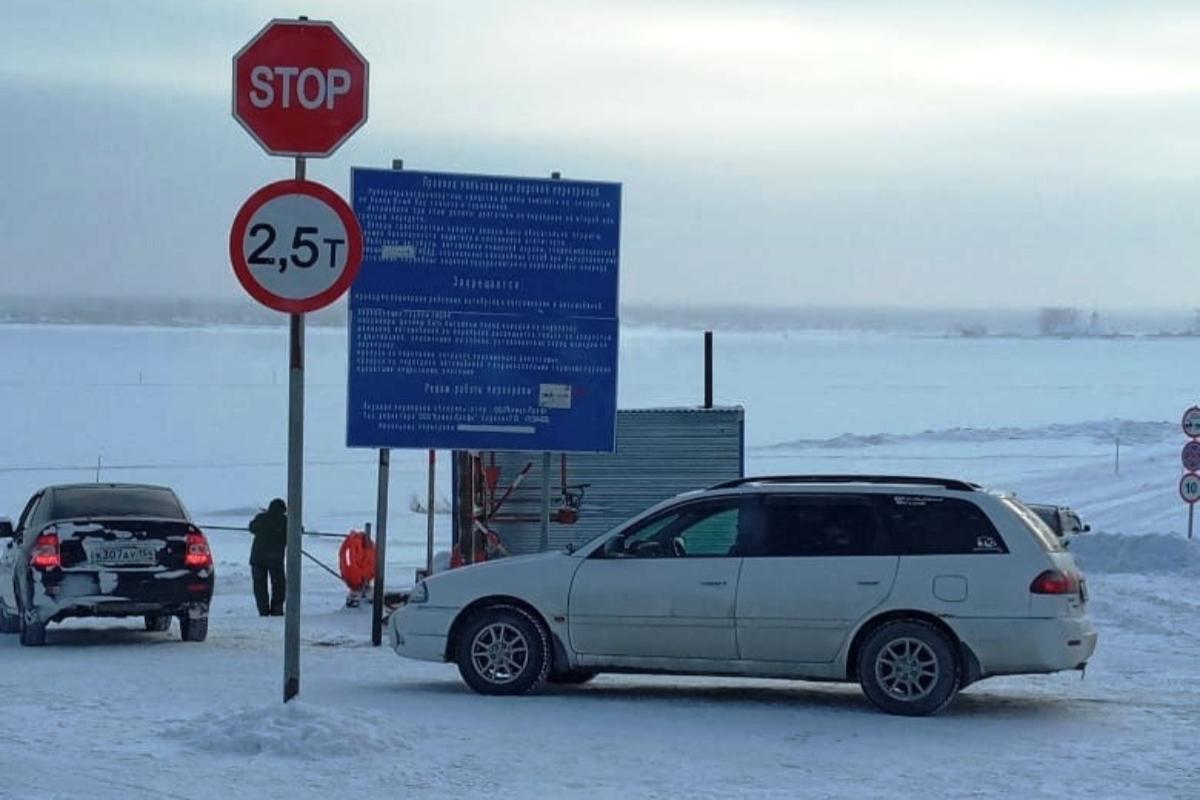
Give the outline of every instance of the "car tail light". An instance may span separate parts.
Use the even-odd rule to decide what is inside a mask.
[[[47,570],[61,567],[61,555],[58,535],[54,529],[48,529],[37,536],[30,554],[30,565],[36,568]]]
[[[1052,595],[1067,595],[1077,593],[1080,588],[1079,579],[1076,574],[1054,569],[1044,571],[1037,576],[1030,585],[1030,591],[1035,594]]]
[[[186,534],[186,546],[185,565],[190,568],[206,568],[213,566],[213,560],[210,548],[206,538],[200,530],[193,528]]]

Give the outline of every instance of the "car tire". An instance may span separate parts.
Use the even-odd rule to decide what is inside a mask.
[[[551,672],[547,678],[547,682],[551,684],[564,685],[581,685],[589,682],[596,677],[598,673],[590,670],[582,669],[572,669],[561,672]]]
[[[542,623],[526,611],[512,606],[493,606],[480,611],[469,619],[458,636],[455,651],[456,660],[463,680],[476,692],[487,695],[520,695],[536,691],[544,685],[550,670],[551,656],[548,633]]]
[[[171,626],[172,619],[169,614],[162,614],[158,615],[146,615],[144,618],[145,630],[152,632],[165,632],[169,630]]]
[[[1,598],[0,601],[0,634],[15,634],[20,632],[20,618],[19,614],[10,612],[7,606]]]
[[[45,624],[40,622],[34,623],[26,621],[22,616],[19,621],[20,645],[30,647],[37,647],[45,644],[46,630]]]
[[[960,685],[960,672],[954,645],[942,631],[925,621],[910,619],[886,623],[870,634],[860,650],[857,667],[860,684],[865,695],[876,706],[887,713],[908,716],[923,716],[938,713],[952,700]]]
[[[179,616],[181,637],[184,642],[203,642],[207,638],[208,626],[208,616],[193,618],[186,612]]]

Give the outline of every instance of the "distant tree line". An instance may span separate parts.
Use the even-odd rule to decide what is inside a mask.
[[[264,307],[249,299],[225,300],[182,298],[48,296],[0,296],[0,322],[19,323],[188,326],[211,324],[258,326],[284,325],[288,316]],[[345,300],[308,316],[309,324],[321,326],[342,326],[346,321]]]

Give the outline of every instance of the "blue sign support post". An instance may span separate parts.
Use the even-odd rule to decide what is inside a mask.
[[[350,293],[347,441],[349,447],[580,452],[612,452],[615,446],[618,327],[618,275],[621,186],[615,183],[488,176],[357,168],[352,171],[353,206],[364,233],[364,261]]]

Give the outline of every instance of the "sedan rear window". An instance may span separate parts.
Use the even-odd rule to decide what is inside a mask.
[[[94,517],[153,517],[185,520],[186,516],[173,492],[164,488],[144,487],[96,487],[73,487],[54,490],[50,519],[64,519]]]

